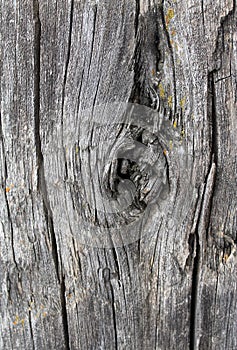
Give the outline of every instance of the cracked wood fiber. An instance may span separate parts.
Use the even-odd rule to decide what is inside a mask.
[[[163,350],[167,349],[233,350],[237,348],[237,317],[236,122],[236,86],[237,56],[236,5],[234,0],[201,1],[187,0],[41,0],[0,0],[0,283],[0,349],[72,349],[132,349]],[[121,198],[126,202],[132,197],[124,211],[114,212],[110,204]],[[133,115],[133,126],[120,115],[124,105]],[[130,179],[133,183],[133,193],[124,186]],[[106,154],[121,154],[111,160]],[[103,190],[111,201],[104,200]],[[154,171],[146,172],[148,164]]]

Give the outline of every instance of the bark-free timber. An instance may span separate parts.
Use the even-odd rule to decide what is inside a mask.
[[[0,0],[0,219],[0,349],[40,349],[136,349],[198,349],[233,350],[237,348],[237,316],[236,123],[237,20],[235,0],[170,0]],[[122,147],[131,154],[130,140],[147,148],[142,158],[136,154],[137,163],[123,158],[113,163],[103,153],[100,159],[105,171],[100,173],[98,158],[93,149],[94,144],[111,153]],[[113,199],[120,195],[127,201],[129,194],[118,191],[118,179],[122,185],[131,178],[135,186],[135,196],[124,212],[114,213],[101,196],[103,190]],[[149,131],[148,118],[143,116],[132,129],[121,117],[118,107],[127,103],[150,107],[153,132]],[[165,186],[161,196],[153,176],[145,173],[145,167],[153,164],[150,157],[153,147],[157,165],[164,170]],[[130,230],[126,231],[134,217],[139,220]],[[166,130],[155,132],[165,119]]]

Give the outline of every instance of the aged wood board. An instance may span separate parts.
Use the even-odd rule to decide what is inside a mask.
[[[237,294],[236,143],[237,57],[236,0],[30,0],[0,0],[0,264],[0,350],[61,349],[82,350],[129,349],[163,350],[170,349],[237,350]]]

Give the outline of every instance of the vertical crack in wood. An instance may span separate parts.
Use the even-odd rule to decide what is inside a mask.
[[[66,350],[70,350],[70,343],[69,330],[68,319],[66,303],[66,297],[65,292],[66,294],[65,278],[63,275],[60,283],[61,287],[61,295],[62,313],[63,324],[64,330],[64,334]]]
[[[40,128],[40,119],[39,115],[40,111],[40,52],[41,30],[41,24],[39,16],[39,5],[38,0],[33,0],[33,9],[34,31],[34,120],[35,126],[34,124],[35,136],[35,143],[37,159],[38,164],[37,165],[37,186],[38,190],[40,189],[41,177],[41,172],[43,165],[43,157],[41,149]]]
[[[107,296],[110,301],[112,310],[113,323],[114,337],[114,349],[117,350],[119,349],[118,344],[117,324],[116,319],[116,315],[115,300],[113,287],[111,283],[111,279],[110,270],[109,268],[104,268],[102,274],[103,278],[105,287],[107,291]]]
[[[46,217],[47,222],[48,230],[50,234],[52,249],[52,254],[53,260],[55,267],[56,275],[59,283],[61,283],[61,269],[60,269],[58,253],[57,248],[57,244],[55,232],[54,228],[53,221],[52,217],[50,216],[46,206],[44,202],[45,219]]]
[[[94,5],[93,10],[94,14],[93,23],[92,40],[91,45],[91,50],[89,62],[88,69],[88,76],[90,71],[92,59],[94,51],[95,38],[96,32],[96,28],[97,12],[97,6],[95,3],[95,7]]]
[[[200,269],[202,265],[204,259],[203,255],[205,251],[205,246],[207,238],[207,234],[206,234],[209,224],[211,212],[211,204],[213,199],[215,180],[216,170],[216,166],[213,156],[210,170],[206,179],[205,184],[203,184],[203,190],[201,190],[201,206],[196,206],[199,208],[200,212],[197,222],[197,225],[195,230],[196,246],[196,252],[193,265],[192,284],[191,305],[190,328],[190,350],[198,349],[198,337],[197,332],[198,312],[200,311],[199,290],[200,285],[199,283],[201,270]]]
[[[66,178],[68,177],[67,162],[66,156],[63,145],[63,122],[64,114],[65,94],[66,86],[68,71],[69,63],[70,59],[71,49],[72,29],[73,25],[73,18],[74,4],[74,0],[71,0],[70,15],[69,24],[69,28],[68,41],[66,58],[64,75],[63,79],[62,96],[61,118],[62,138],[62,149],[63,151],[66,176]]]
[[[31,310],[29,310],[29,315],[28,317],[29,321],[29,325],[30,333],[32,341],[32,349],[35,350],[34,337],[33,332],[32,319],[31,314]]]
[[[135,0],[136,2],[136,10],[134,23],[135,29],[135,38],[137,38],[139,25],[140,8],[140,0]]]
[[[17,264],[15,252],[14,247],[14,239],[13,228],[9,203],[6,191],[7,183],[6,183],[8,175],[7,166],[6,156],[5,151],[4,141],[3,134],[2,121],[1,110],[0,112],[0,139],[2,146],[2,150],[4,161],[4,172],[5,176],[4,181],[3,187],[4,185],[4,196],[6,204],[7,214],[9,222],[10,228],[11,240],[11,244],[13,261],[17,269],[18,269],[18,264]]]
[[[66,297],[65,293],[66,291],[65,282],[65,278],[63,274],[63,270],[61,265],[59,261],[59,256],[56,237],[56,233],[55,235],[53,220],[47,209],[49,207],[49,203],[46,204],[46,206],[44,202],[45,217],[46,216],[47,221],[48,225],[48,229],[50,233],[52,249],[52,254],[55,267],[56,273],[60,287],[61,312],[62,316],[63,327],[64,331],[65,347],[66,350],[70,350],[70,346],[69,329],[67,312],[66,303]]]
[[[200,269],[203,261],[204,245],[208,238],[207,231],[209,225],[210,219],[212,202],[213,200],[216,170],[216,155],[217,151],[216,128],[215,98],[213,77],[213,73],[208,75],[208,110],[211,126],[211,136],[210,134],[211,144],[210,157],[211,159],[210,168],[204,184],[200,194],[201,200],[201,204],[196,205],[199,213],[198,219],[196,220],[195,237],[195,256],[193,264],[192,284],[191,303],[190,328],[190,350],[194,350],[198,348],[198,341],[197,326],[199,307],[199,291]]]
[[[193,264],[192,284],[191,303],[190,330],[190,350],[194,350],[198,348],[198,337],[197,330],[198,314],[200,306],[199,295],[199,291],[200,269],[203,261],[204,245],[208,239],[208,233],[207,231],[209,226],[214,192],[215,179],[217,163],[218,144],[217,139],[218,135],[217,134],[216,108],[214,78],[214,70],[208,74],[208,83],[207,110],[208,118],[210,125],[210,164],[209,171],[201,192],[201,205],[197,205],[197,209],[199,213],[196,223],[195,236],[195,256]]]
[[[196,327],[197,319],[196,321],[197,316],[198,298],[199,274],[200,276],[200,246],[198,230],[198,221],[197,223],[197,227],[194,234],[195,240],[194,244],[195,246],[194,250],[195,254],[194,260],[193,263],[192,280],[191,299],[190,322],[190,350],[195,350],[196,348],[196,335],[197,337]]]
[[[139,27],[140,27],[139,21],[140,13],[140,0],[135,0],[136,2],[136,9],[134,22],[135,38],[135,48],[133,56],[133,66],[134,76],[133,81],[134,79],[131,95],[129,101],[129,102],[140,103],[141,88],[140,77],[140,72],[141,68],[140,65],[141,51],[140,44],[141,46],[140,39],[140,31]]]
[[[113,246],[112,251],[114,258],[114,260],[118,276],[118,280],[120,280],[121,277],[119,264],[117,252],[115,246],[114,248]]]
[[[161,7],[161,14],[163,29],[167,40],[167,44],[170,52],[171,57],[172,71],[173,80],[174,98],[174,105],[173,116],[176,116],[177,108],[177,99],[176,84],[176,80],[175,63],[173,49],[171,42],[170,35],[167,29],[165,18],[164,8],[164,4],[165,0],[162,0]]]
[[[0,141],[2,145],[2,150],[4,158],[4,164],[5,170],[4,168],[5,177],[5,181],[4,185],[6,186],[6,180],[8,175],[7,174],[7,167],[5,153],[4,139],[3,134],[2,122],[1,109],[0,112]],[[1,94],[0,96],[0,105],[1,103]]]
[[[201,0],[201,4],[202,18],[203,28],[204,34],[205,36],[205,17],[204,4],[204,0]]]
[[[13,259],[15,265],[17,269],[18,270],[19,270],[18,265],[16,259],[15,251],[14,246],[14,237],[12,221],[11,216],[9,204],[6,192],[5,194],[5,198],[6,202],[7,213],[9,221],[10,227],[11,239],[11,243]]]
[[[117,331],[116,314],[115,303],[114,294],[112,286],[111,286],[112,302],[112,312],[113,316],[114,334],[115,346],[115,350],[118,350],[118,338]]]
[[[62,267],[59,260],[59,256],[57,244],[56,236],[54,228],[53,219],[50,213],[51,209],[50,210],[46,209],[51,207],[50,206],[49,202],[45,203],[45,198],[44,201],[44,207],[45,215],[47,222],[48,225],[48,229],[50,233],[52,249],[52,255],[59,284],[60,288],[61,311],[64,332],[65,346],[66,350],[70,350],[70,343],[69,332],[68,319],[66,305],[66,297],[65,293],[66,291],[65,282],[65,278],[62,271],[63,271]],[[45,197],[47,201],[48,201],[47,196]]]
[[[214,77],[214,71],[213,71],[209,73],[208,74],[208,115],[208,119],[210,123],[211,129],[210,141],[211,143],[211,156],[216,164],[217,166],[218,160],[218,140],[217,142],[218,137],[218,133],[216,115],[216,98],[215,94]]]
[[[52,254],[57,276],[60,286],[61,309],[64,332],[65,348],[68,350],[70,349],[67,315],[65,293],[65,283],[64,278],[62,275],[62,267],[60,274],[59,265],[59,260],[56,236],[55,234],[52,216],[52,212],[50,207],[50,203],[48,197],[47,188],[45,178],[44,166],[44,162],[41,144],[40,131],[40,59],[41,51],[40,53],[41,37],[41,25],[39,13],[39,4],[38,0],[33,0],[33,10],[34,32],[34,111],[35,133],[35,141],[37,160],[38,164],[37,179],[37,185],[38,191],[42,194],[44,210],[49,232],[50,232],[52,248]],[[33,332],[31,329],[32,340],[33,342]]]

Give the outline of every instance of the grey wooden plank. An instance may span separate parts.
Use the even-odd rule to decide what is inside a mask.
[[[39,348],[86,349],[234,349],[236,345],[236,253],[236,149],[235,132],[236,80],[236,26],[235,2],[222,0],[217,2],[173,1],[61,1],[6,2],[1,0],[1,121],[0,125],[1,203],[1,237],[2,289],[1,300],[2,334],[0,346],[5,349]]]

